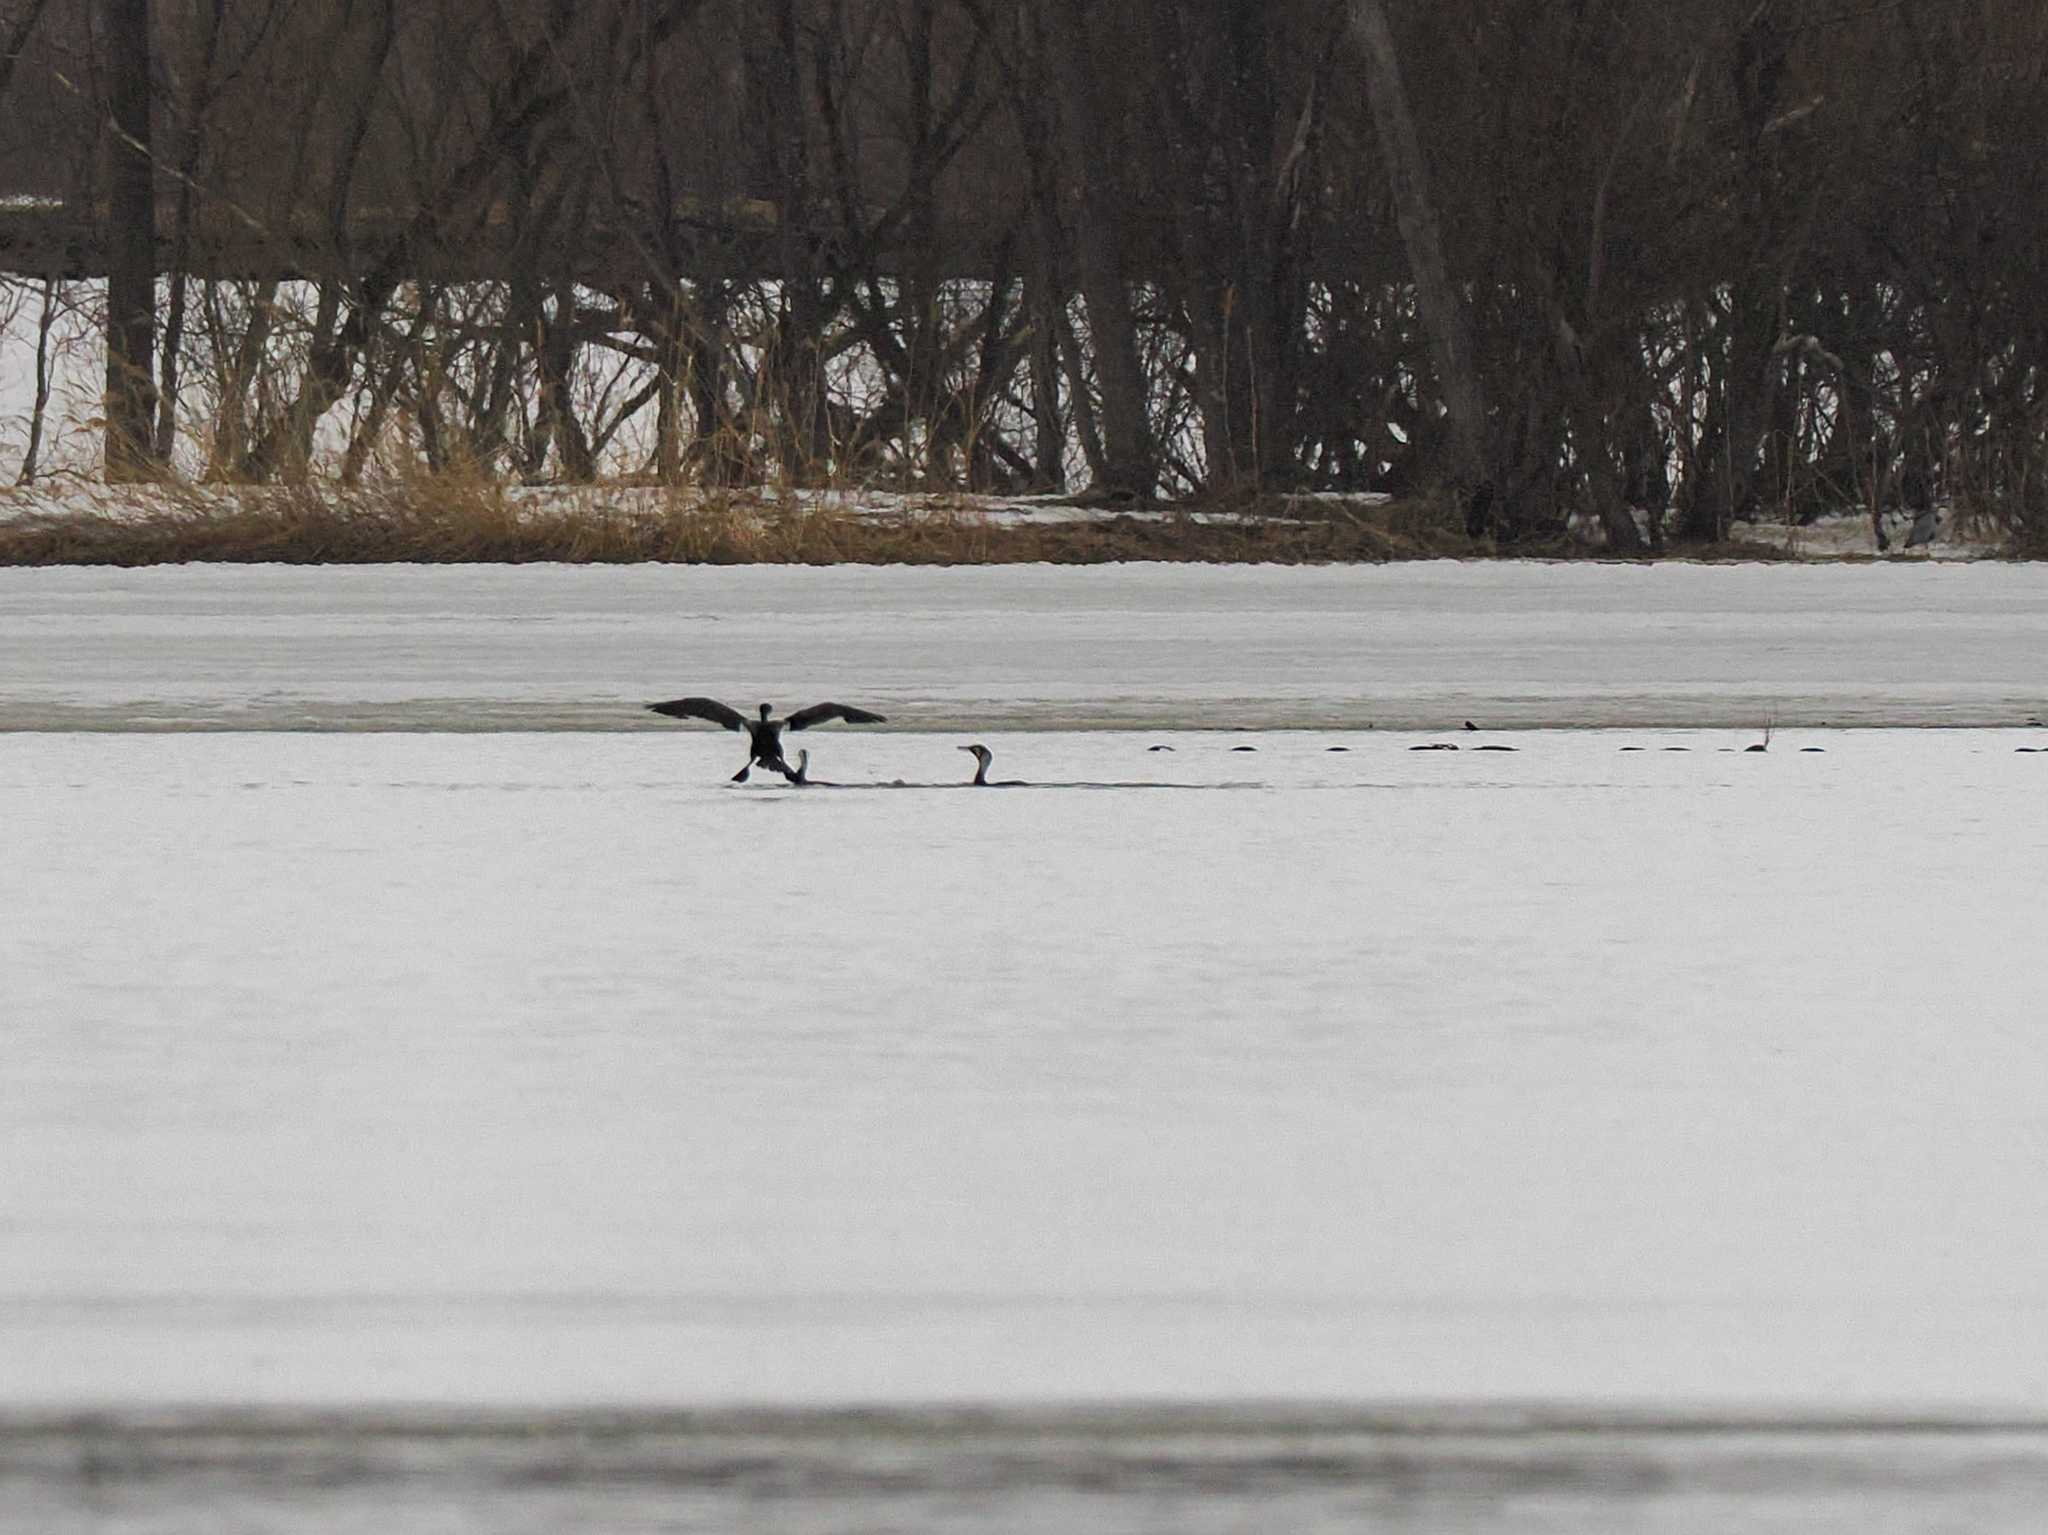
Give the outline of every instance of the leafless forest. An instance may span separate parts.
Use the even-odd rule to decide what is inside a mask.
[[[1296,490],[1446,491],[1474,533],[1510,544],[1596,520],[1615,547],[1716,540],[1734,517],[1939,507],[2037,542],[2048,530],[2048,10],[2039,0],[527,0],[0,0],[0,305],[32,343],[67,305],[89,304],[107,347],[106,472],[145,479],[170,463],[226,483],[447,471],[518,481],[879,485],[1240,501]]]

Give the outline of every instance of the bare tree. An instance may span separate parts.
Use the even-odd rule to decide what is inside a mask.
[[[63,300],[63,285],[57,277],[49,277],[42,281],[33,370],[33,397],[26,444],[16,483],[24,486],[33,482],[39,472],[41,451],[45,436],[53,385],[52,350],[53,331]]]
[[[2048,192],[2035,164],[2048,115],[2048,12],[2034,0],[1905,0],[1851,9],[1823,0],[1253,0],[771,0],[176,0],[0,1],[0,264],[33,283],[53,272],[116,275],[111,359],[156,347],[158,455],[188,420],[205,435],[211,474],[269,476],[324,466],[322,424],[344,406],[342,473],[390,461],[548,479],[623,471],[736,483],[828,477],[938,487],[1053,486],[1079,464],[1102,493],[1247,496],[1274,489],[1458,490],[1474,528],[1505,543],[1592,525],[1623,550],[1638,536],[1719,539],[1744,516],[1961,507],[1980,522],[2048,536],[2048,325],[2039,306]],[[155,118],[116,104],[138,38],[155,52]],[[60,181],[52,146],[88,145],[100,193]],[[168,283],[161,330],[142,334],[156,267]],[[110,438],[134,402],[108,390]]]
[[[1106,153],[1111,126],[1101,107],[1105,84],[1097,68],[1100,44],[1092,35],[1087,0],[1051,0],[1045,31],[1069,165],[1078,168],[1080,180],[1079,216],[1071,236],[1099,387],[1103,462],[1099,489],[1120,495],[1148,497],[1157,483],[1158,469],[1125,256],[1132,233],[1132,210],[1115,185],[1113,161]]]
[[[155,163],[152,149],[151,18],[148,0],[102,0],[107,60],[107,97],[111,130],[108,151],[109,232],[105,426],[105,466],[110,481],[151,478],[160,468],[153,446],[156,388],[153,373],[156,286]]]
[[[1427,168],[1403,82],[1397,48],[1381,0],[1348,0],[1347,25],[1367,69],[1369,103],[1421,314],[1448,417],[1453,481],[1466,501],[1468,528],[1475,533],[1484,530],[1495,489],[1488,442],[1488,410],[1467,310],[1451,280]]]

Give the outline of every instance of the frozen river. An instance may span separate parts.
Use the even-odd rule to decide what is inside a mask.
[[[1279,1508],[1292,1529],[2030,1531],[2048,1490],[2048,1050],[2039,949],[2048,822],[2041,730],[1780,730],[1762,755],[1750,730],[1003,731],[993,772],[1038,786],[973,791],[958,731],[829,729],[800,738],[838,788],[728,787],[739,743],[712,729],[466,733],[136,731],[140,702],[216,728],[235,668],[285,667],[318,604],[245,624],[111,603],[97,649],[80,610],[35,659],[11,576],[4,708],[102,728],[0,734],[0,1017],[0,1530],[1238,1529]],[[466,639],[464,673],[407,616],[355,618],[363,670],[304,663],[267,680],[332,726],[453,697],[544,714],[582,690]],[[726,688],[728,656],[624,646],[634,699],[687,689],[882,702],[835,650],[815,684],[785,655]],[[1014,665],[1071,700],[1068,653],[986,647],[950,710]],[[1092,675],[1136,698],[1113,648]],[[917,1403],[1000,1415],[887,1417]],[[1945,660],[1900,682],[1934,696]]]
[[[793,1402],[1275,1397],[2048,1408],[2048,1051],[2036,954],[2048,844],[2048,763],[2018,731],[1781,735],[1768,755],[1721,751],[1746,737],[1519,733],[1517,753],[1413,752],[1391,735],[1175,736],[1172,754],[1120,733],[1003,736],[998,775],[1187,787],[970,789],[951,737],[818,732],[830,776],[941,788],[731,788],[732,736],[674,734],[0,736],[0,911],[11,1064],[0,1088],[0,1378],[13,1401]]]
[[[2048,1414],[2048,1052],[2035,962],[2048,825],[2035,732],[1784,732],[1760,755],[1735,734],[1517,733],[1517,753],[1413,752],[1399,735],[1232,735],[1006,734],[997,774],[1132,787],[969,790],[951,736],[819,733],[820,772],[907,788],[728,788],[725,734],[21,734],[0,738],[0,910],[10,1061],[0,1093],[0,1387],[15,1412],[417,1403],[423,1409],[1094,1402],[1570,1403],[1579,1410],[1957,1417]],[[1983,1529],[2025,1529],[2048,1485],[2043,1438],[1673,1437],[1487,1441],[1405,1437],[1132,1439],[1109,1473],[997,1425],[993,1446],[859,1429],[816,1445],[785,1423],[748,1448],[658,1433],[614,1467],[569,1431],[560,1474],[518,1468],[536,1433],[295,1438],[268,1421],[185,1464],[184,1436],[56,1433],[0,1430],[0,1470],[34,1529],[162,1528],[167,1509],[243,1509],[246,1529],[433,1528],[840,1528],[821,1510],[922,1527],[1123,1529],[1296,1498],[1302,1529],[1451,1508],[1467,1529],[1692,1529],[1822,1505],[1865,1532],[1876,1508],[1953,1514],[1967,1485]]]

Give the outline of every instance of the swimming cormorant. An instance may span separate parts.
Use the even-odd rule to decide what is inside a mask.
[[[758,720],[752,720],[717,700],[693,696],[646,705],[653,712],[680,719],[703,719],[730,730],[747,732],[750,738],[749,761],[733,776],[732,782],[745,783],[753,766],[758,765],[781,773],[792,782],[801,781],[797,771],[790,768],[782,754],[780,739],[783,729],[801,730],[836,719],[854,723],[883,723],[886,717],[869,711],[832,702],[821,703],[796,711],[784,720],[773,719],[770,704],[760,704]]]
[[[1024,780],[1011,780],[991,781],[986,776],[992,761],[992,753],[984,744],[972,744],[957,748],[973,755],[977,762],[977,769],[971,784],[975,786],[1002,787],[1016,787],[1027,786]]]

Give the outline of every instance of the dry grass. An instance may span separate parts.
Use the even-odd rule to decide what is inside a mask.
[[[1125,515],[1074,523],[1014,523],[993,519],[967,503],[889,514],[774,496],[700,493],[520,497],[497,483],[443,477],[344,493],[320,484],[223,492],[164,486],[115,510],[31,510],[0,522],[0,565],[141,565],[184,562],[379,563],[665,562],[688,563],[918,564],[1095,563],[1131,560],[1292,563],[1369,561],[1480,553],[1441,504],[1418,500],[1365,508],[1316,501],[1234,509],[1230,520]]]

